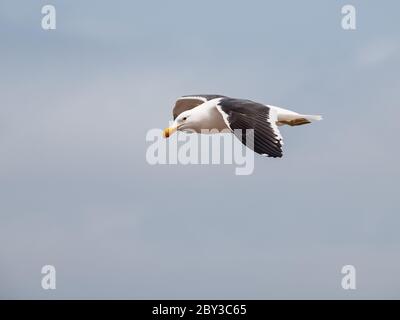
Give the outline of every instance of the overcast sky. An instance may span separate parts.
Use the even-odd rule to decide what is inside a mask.
[[[0,8],[0,298],[255,298],[400,298],[400,221],[399,188],[400,50],[399,1],[350,1],[357,8],[357,30],[346,31],[341,28],[341,8],[348,1],[55,1],[1,0]],[[322,114],[325,120],[308,126],[281,128],[285,143],[283,159],[256,157],[254,175],[236,177],[233,165],[149,165],[146,161],[146,134],[149,129],[165,127],[170,119],[173,101],[182,94],[217,93],[284,107],[306,114]],[[357,290],[347,291],[341,288],[341,267],[348,264],[355,265],[357,272]],[[45,31],[41,28],[41,7],[52,3],[57,11],[57,30]],[[49,263],[57,269],[57,290],[41,289],[41,268]]]

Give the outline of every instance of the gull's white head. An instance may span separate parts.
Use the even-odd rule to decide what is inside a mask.
[[[197,131],[197,129],[200,123],[200,119],[195,111],[194,113],[192,108],[191,110],[189,110],[185,111],[178,115],[171,127],[164,129],[163,134],[165,138],[167,138],[177,131],[193,132]]]

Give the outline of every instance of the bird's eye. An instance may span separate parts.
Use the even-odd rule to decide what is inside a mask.
[[[187,120],[187,117],[183,117],[182,120],[185,121]]]

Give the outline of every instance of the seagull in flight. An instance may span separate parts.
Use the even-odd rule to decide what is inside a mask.
[[[174,121],[172,125],[163,131],[164,138],[167,138],[177,131],[203,133],[207,130],[213,130],[210,133],[230,131],[245,145],[255,152],[264,156],[277,158],[282,156],[282,148],[283,142],[278,127],[283,125],[296,126],[307,124],[323,119],[320,115],[306,115],[271,105],[267,105],[249,100],[232,98],[223,95],[205,94],[200,94],[196,95],[189,95],[178,98],[173,109],[173,117]],[[253,139],[248,139],[249,129],[252,134]]]

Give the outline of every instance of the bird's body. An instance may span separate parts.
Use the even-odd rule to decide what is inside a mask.
[[[212,133],[224,131],[230,131],[246,145],[256,152],[260,154],[272,157],[282,157],[282,137],[277,126],[287,125],[294,126],[310,123],[317,120],[321,120],[322,116],[304,115],[285,109],[269,105],[262,104],[249,100],[232,98],[219,95],[192,95],[179,98],[176,102],[173,111],[174,125],[164,130],[165,137],[169,137],[175,130],[190,132],[204,133],[209,130]],[[249,132],[251,132],[253,139],[249,140]]]

